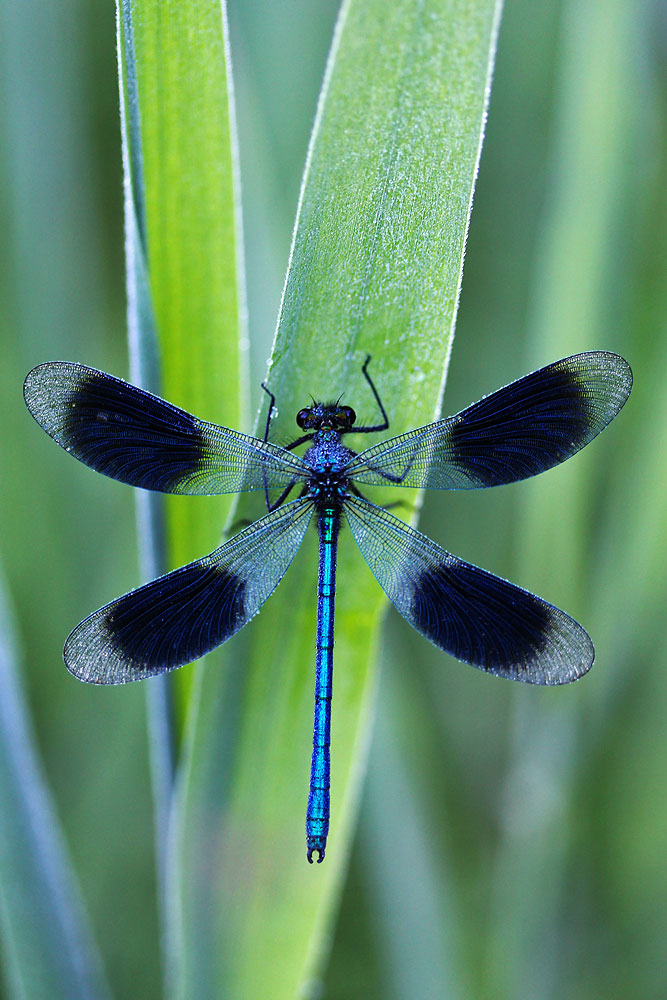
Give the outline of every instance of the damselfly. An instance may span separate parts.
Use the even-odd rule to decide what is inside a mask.
[[[358,453],[342,444],[346,434],[369,434],[389,429],[388,416],[365,362],[361,369],[383,419],[374,425],[357,426],[355,412],[348,404],[316,402],[296,413],[301,434],[285,448],[268,441],[276,401],[271,392],[264,440],[200,420],[181,409],[108,374],[76,364],[56,362],[39,365],[26,378],[23,395],[34,418],[57,443],[91,468],[130,485],[167,493],[207,495],[246,491],[263,491],[268,513],[212,552],[111,602],[81,622],[67,639],[63,655],[68,669],[83,681],[102,684],[124,683],[163,673],[203,656],[247,624],[274,590],[290,564],[314,516],[319,536],[314,737],[306,825],[308,862],[324,860],[329,823],[330,739],[337,549],[340,526],[346,522],[378,582],[401,615],[426,638],[456,658],[497,675],[534,684],[563,684],[581,677],[593,665],[594,647],[586,631],[567,614],[536,596],[450,554],[362,494],[367,487],[394,486],[458,490],[506,484],[538,474],[569,458],[592,440],[622,408],[632,388],[631,368],[620,355],[591,351],[557,361],[481,399],[458,414],[386,440]],[[294,450],[308,445],[301,457]]]

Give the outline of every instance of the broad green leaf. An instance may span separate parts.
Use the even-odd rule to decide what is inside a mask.
[[[0,578],[0,837],[0,917],[4,970],[8,992],[16,1000],[103,1000],[109,993],[59,824],[34,746],[34,740],[18,673],[13,628],[3,591],[5,582]]]
[[[271,432],[274,440],[288,440],[295,435],[294,413],[311,398],[344,395],[364,421],[374,419],[377,409],[360,372],[366,354],[372,354],[372,372],[389,412],[392,433],[434,418],[438,410],[452,339],[470,205],[480,150],[499,6],[489,0],[472,2],[349,0],[343,5],[333,42],[307,162],[291,256],[269,374],[279,413]],[[325,862],[311,867],[305,859],[304,819],[311,748],[316,584],[316,547],[307,541],[277,592],[252,625],[228,645],[225,669],[204,667],[199,710],[192,730],[191,763],[181,788],[183,812],[175,840],[175,992],[178,997],[295,997],[316,973],[326,950],[327,932],[343,874],[358,803],[376,687],[375,653],[383,606],[382,594],[346,535],[340,546],[332,741],[332,824]],[[258,509],[244,500],[242,515],[254,516]]]

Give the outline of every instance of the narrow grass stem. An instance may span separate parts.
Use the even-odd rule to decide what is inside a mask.
[[[159,390],[159,353],[147,271],[147,249],[145,239],[143,173],[141,167],[141,128],[134,57],[131,8],[128,0],[122,0],[118,9],[118,57],[124,186],[128,339],[131,378],[134,383],[154,392]],[[146,685],[149,745],[154,807],[155,851],[160,905],[159,910],[163,942],[167,932],[166,868],[167,860],[167,835],[175,766],[175,747],[170,679],[161,675]],[[143,579],[148,580],[167,571],[164,503],[162,497],[141,493],[137,496],[137,520],[140,568]]]

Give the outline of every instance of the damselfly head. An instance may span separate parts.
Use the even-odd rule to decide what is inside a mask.
[[[356,420],[356,414],[353,408],[349,406],[339,405],[339,403],[315,403],[310,407],[302,409],[296,414],[296,422],[301,429],[310,431],[333,430],[339,433],[344,433],[351,430]]]

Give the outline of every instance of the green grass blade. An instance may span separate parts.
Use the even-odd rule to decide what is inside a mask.
[[[364,421],[373,419],[376,409],[360,370],[367,352],[373,356],[372,372],[389,410],[393,433],[431,419],[438,413],[458,300],[464,245],[481,142],[499,7],[488,0],[460,5],[436,0],[388,5],[380,0],[344,2],[332,48],[309,153],[269,377],[280,410],[271,434],[279,441],[295,436],[294,413],[313,396],[334,397],[342,392]],[[376,685],[375,657],[383,600],[353,544],[344,536],[340,551],[332,744],[332,824],[326,862],[311,867],[306,863],[304,828],[312,721],[316,570],[313,545],[308,544],[256,622],[227,648],[226,671],[205,668],[190,767],[182,789],[183,814],[176,850],[179,886],[177,996],[294,997],[319,967],[348,852],[365,760]],[[258,513],[244,501],[242,514]]]
[[[132,67],[125,56],[128,161],[132,174],[131,204],[136,218],[136,234],[145,254],[147,304],[153,318],[139,336],[151,341],[150,323],[154,323],[156,361],[148,358],[147,369],[159,394],[201,417],[238,428],[244,421],[245,352],[243,299],[239,279],[241,268],[239,231],[240,217],[235,176],[235,129],[231,107],[224,5],[196,0],[187,4],[166,5],[155,0],[122,0],[120,23],[122,37],[126,43],[128,26],[132,33]],[[166,502],[165,545],[168,568],[179,565],[216,547],[231,501],[227,496],[192,502],[190,498],[169,497]],[[182,718],[188,695],[190,670],[179,674],[179,714]],[[128,248],[128,266],[137,248]]]
[[[18,674],[13,628],[3,591],[5,582],[0,578],[0,794],[0,911],[4,971],[9,995],[18,1000],[102,1000],[110,995],[102,971],[100,962],[56,815],[37,755]]]
[[[242,421],[242,355],[237,245],[238,210],[234,176],[233,124],[228,97],[228,56],[222,6],[201,2],[168,6],[152,0],[118,0],[118,48],[125,196],[128,327],[133,380],[200,416],[237,427]],[[209,498],[197,504],[190,498],[163,498],[140,494],[137,505],[143,577],[153,577],[216,547],[231,498]],[[176,687],[178,716],[183,721],[189,698],[191,671],[186,670],[179,681],[158,677],[147,686],[157,857],[162,914],[167,912],[167,839],[175,763],[173,694]]]
[[[131,378],[136,383],[157,393],[160,385],[159,347],[153,312],[147,256],[145,193],[140,111],[131,4],[123,3],[118,9],[117,42],[125,200],[125,236],[128,332]],[[175,739],[173,731],[172,688],[170,678],[160,677],[146,687],[157,866],[163,914],[166,879],[166,841],[175,766]],[[163,498],[140,491],[136,497],[137,521],[141,572],[145,580],[166,572],[167,568]]]

